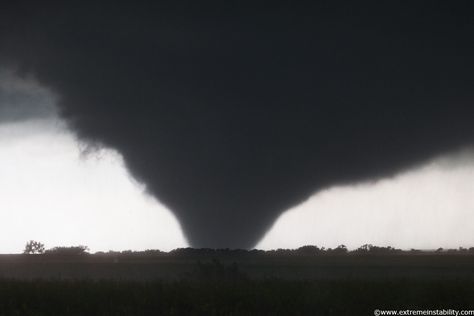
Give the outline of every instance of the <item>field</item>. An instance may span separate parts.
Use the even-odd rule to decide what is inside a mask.
[[[0,315],[373,315],[375,309],[387,310],[426,309],[474,309],[474,256],[470,254],[429,254],[362,255],[278,256],[246,254],[158,255],[90,255],[78,256],[4,255],[0,257]]]

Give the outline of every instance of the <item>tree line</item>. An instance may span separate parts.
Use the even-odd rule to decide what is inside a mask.
[[[371,244],[365,244],[353,250],[349,250],[346,246],[342,244],[334,248],[328,248],[311,245],[307,245],[294,249],[287,249],[263,250],[255,249],[251,250],[235,249],[189,248],[179,248],[166,252],[155,249],[150,249],[142,251],[137,251],[127,250],[121,251],[95,252],[94,255],[105,256],[116,255],[141,256],[219,256],[223,255],[236,256],[244,256],[248,255],[257,256],[305,256],[328,255],[374,255],[419,254],[474,254],[474,247],[468,248],[447,249],[439,248],[435,250],[420,250],[416,249],[404,250],[389,246],[385,247],[376,246]],[[83,245],[75,246],[63,246],[46,249],[43,243],[31,240],[25,244],[24,254],[44,254],[67,255],[85,255],[90,254],[89,247]]]

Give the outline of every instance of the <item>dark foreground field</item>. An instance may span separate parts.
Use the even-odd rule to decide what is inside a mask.
[[[157,281],[146,283],[119,281],[20,281],[4,280],[0,282],[0,315],[7,315],[373,315],[374,309],[393,309],[397,310],[416,309],[474,309],[474,282],[466,280],[412,280],[408,279],[370,280],[353,279],[305,281],[267,279],[265,280],[215,281],[177,281],[169,282]]]
[[[0,256],[0,315],[374,315],[374,309],[387,310],[423,310],[474,309],[474,255],[442,255],[434,254],[290,256],[219,255],[214,257],[206,254],[201,256],[142,256],[124,255],[102,256],[98,255],[72,256]]]

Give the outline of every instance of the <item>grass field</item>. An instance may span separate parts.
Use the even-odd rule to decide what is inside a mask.
[[[298,257],[276,256],[222,256],[215,258],[204,256],[106,256],[90,255],[78,257],[38,256],[0,256],[0,315],[372,315],[375,309],[392,309],[396,310],[417,309],[474,309],[474,255],[432,255],[341,256],[302,256]]]
[[[68,281],[37,280],[33,281],[4,280],[0,281],[0,315],[7,315],[373,315],[373,309],[474,309],[474,282],[464,280],[412,280],[408,279],[374,280],[348,279],[336,280],[302,281],[274,279],[264,280],[190,281],[185,280],[168,282],[160,281],[149,282],[105,281],[88,281],[84,280]]]
[[[309,280],[355,278],[375,279],[388,277],[393,278],[430,278],[441,279],[445,278],[474,279],[474,254],[406,254],[382,255],[318,255],[288,256],[254,255],[246,253],[240,255],[218,254],[204,254],[194,255],[131,255],[125,254],[103,255],[61,256],[39,255],[0,255],[0,278],[8,278],[28,280],[33,279],[92,279],[97,280],[104,279],[138,281],[169,280],[175,280],[195,271],[198,262],[209,262],[215,259],[227,266],[235,263],[241,271],[251,278],[276,278],[292,280]]]

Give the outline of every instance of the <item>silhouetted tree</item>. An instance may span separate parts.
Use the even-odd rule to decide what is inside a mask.
[[[320,253],[322,249],[320,249],[316,246],[312,245],[306,245],[301,247],[296,250],[296,253],[300,255],[315,255]]]
[[[348,251],[347,247],[344,245],[342,244],[340,245],[334,249],[333,250],[332,252],[335,254],[346,254]]]
[[[55,247],[51,249],[49,249],[45,251],[46,254],[65,255],[82,255],[87,254],[88,250],[90,249],[86,246],[81,245],[77,246],[65,247]]]
[[[26,243],[25,248],[23,252],[25,254],[43,254],[45,251],[44,243],[43,245],[42,243],[32,240],[31,240]]]
[[[374,246],[371,244],[365,244],[354,250],[354,253],[361,254],[368,254],[370,251]]]

